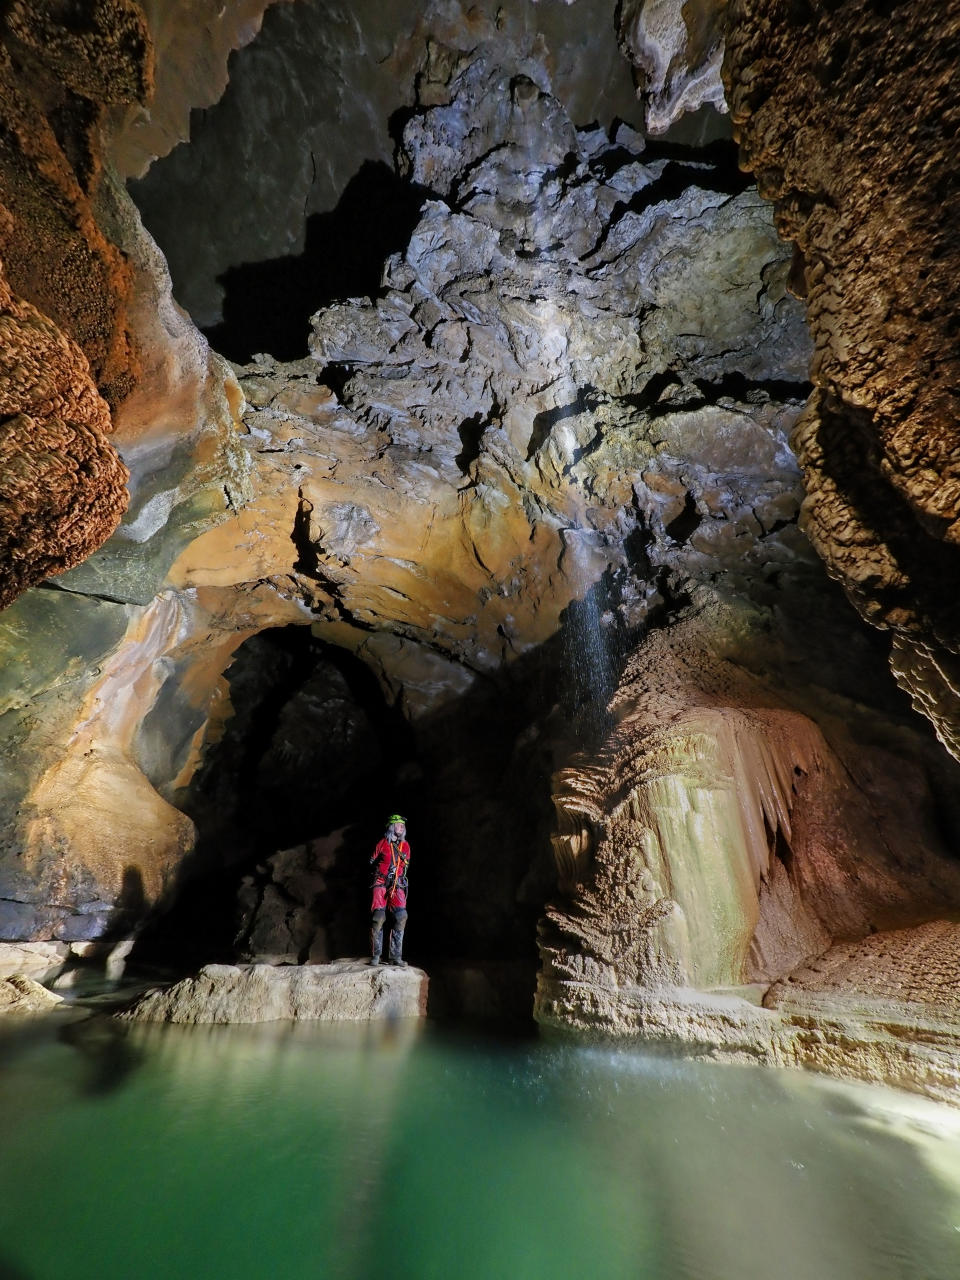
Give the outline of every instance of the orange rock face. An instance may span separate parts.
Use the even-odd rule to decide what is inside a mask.
[[[894,632],[894,670],[954,754],[960,754],[960,610],[953,585],[960,563],[960,346],[957,341],[957,282],[960,265],[960,191],[951,141],[958,122],[954,51],[960,32],[960,5],[892,6],[849,0],[825,8],[776,0],[734,0],[729,10],[725,70],[730,106],[745,165],[755,172],[761,193],[774,200],[779,231],[796,244],[793,284],[805,296],[816,351],[811,374],[817,390],[793,440],[806,477],[805,529],[864,617]]]
[[[0,31],[0,397],[6,420],[0,430],[0,541],[3,545],[0,608],[26,587],[81,562],[113,532],[126,506],[126,469],[105,438],[111,428],[110,409],[127,397],[138,377],[138,361],[124,320],[132,276],[123,256],[97,226],[95,206],[100,171],[99,124],[104,104],[146,99],[152,84],[151,48],[143,16],[133,0],[102,0],[86,8],[82,20],[69,24],[51,10],[16,2],[7,8]]]
[[[78,346],[33,306],[14,297],[0,277],[0,413],[7,417],[0,430],[0,541],[5,553],[0,561],[0,607],[8,605],[25,586],[77,564],[99,546],[117,525],[126,506],[126,468],[105,438],[110,428],[109,409],[93,383],[86,358]]]

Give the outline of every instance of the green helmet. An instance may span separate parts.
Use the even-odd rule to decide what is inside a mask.
[[[393,814],[387,818],[387,826],[391,825],[395,823],[402,823],[406,826],[406,819],[402,816],[398,814]]]

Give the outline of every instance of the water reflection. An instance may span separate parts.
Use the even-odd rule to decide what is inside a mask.
[[[882,1090],[837,1085],[811,1076],[680,1062],[635,1052],[529,1042],[500,1043],[451,1037],[402,1023],[389,1027],[132,1027],[122,1041],[87,1039],[84,1050],[55,1037],[12,1061],[0,1099],[0,1222],[6,1266],[34,1277],[158,1278],[179,1275],[363,1280],[386,1271],[394,1278],[633,1277],[652,1280],[954,1280],[960,1272],[960,1116],[945,1108]],[[119,1053],[119,1087],[90,1090],[89,1055],[106,1066]],[[35,1205],[61,1170],[58,1180],[53,1230],[35,1231]]]
[[[108,1016],[95,1016],[78,1021],[68,1022],[59,1029],[58,1039],[76,1049],[87,1065],[87,1071],[81,1079],[80,1087],[89,1093],[98,1094],[120,1089],[142,1061],[142,1055],[130,1040],[127,1027]]]
[[[0,1280],[32,1280],[28,1273],[18,1267],[11,1266],[0,1256]]]

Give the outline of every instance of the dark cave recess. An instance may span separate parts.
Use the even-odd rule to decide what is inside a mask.
[[[267,353],[280,360],[295,360],[306,356],[310,316],[337,299],[377,294],[385,260],[408,243],[428,192],[401,179],[383,162],[366,161],[349,183],[334,211],[309,215],[305,222],[303,253],[231,267],[217,279],[224,286],[223,321],[202,331],[213,348],[237,364],[248,363],[256,354]]]
[[[370,855],[391,811],[405,814],[414,855],[411,871],[411,942],[416,962],[465,965],[501,963],[535,971],[535,921],[557,881],[548,837],[551,828],[550,777],[559,760],[571,750],[570,728],[581,712],[557,705],[558,670],[572,657],[564,637],[412,725],[386,700],[377,680],[356,656],[318,641],[306,627],[290,626],[264,632],[245,642],[227,674],[235,713],[180,804],[198,826],[198,845],[166,911],[151,921],[138,942],[136,960],[190,971],[200,964],[282,956],[288,962],[365,954],[368,943]],[[254,917],[264,899],[285,940],[277,952]]]

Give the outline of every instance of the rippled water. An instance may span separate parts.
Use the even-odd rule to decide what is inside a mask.
[[[471,1039],[399,1025],[381,1032],[302,1025],[237,1028],[121,1027],[101,1017],[85,1023],[4,1024],[0,1031],[0,1279],[147,1280],[156,1277],[292,1280],[321,1277],[462,1280],[497,1278],[633,1277],[661,1280],[954,1280],[960,1275],[960,1114],[894,1093],[827,1083],[813,1076],[680,1062],[631,1050]]]

